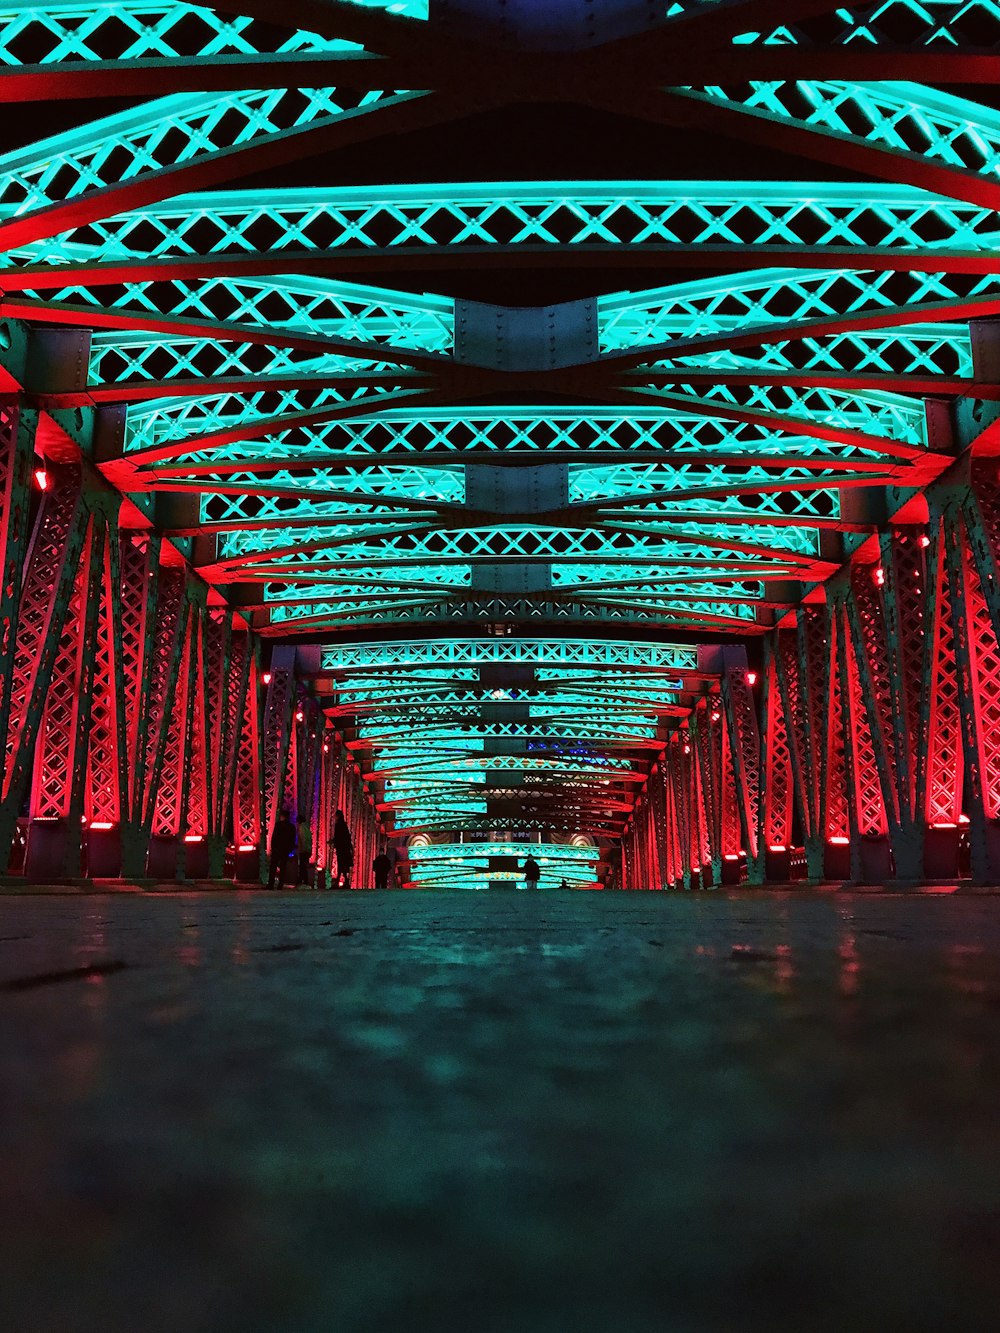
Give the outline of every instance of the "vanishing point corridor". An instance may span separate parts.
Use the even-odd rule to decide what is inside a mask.
[[[14,0],[0,19],[0,1333],[993,1333],[1000,1308],[1000,0]]]

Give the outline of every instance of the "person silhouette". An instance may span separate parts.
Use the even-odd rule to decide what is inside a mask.
[[[337,880],[341,888],[349,887],[350,877],[354,859],[353,839],[342,810],[336,810],[332,840],[337,862]]]
[[[296,848],[296,831],[287,809],[282,809],[271,837],[268,890],[282,889],[289,860]]]

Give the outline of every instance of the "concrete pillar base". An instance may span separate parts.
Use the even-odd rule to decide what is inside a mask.
[[[261,851],[259,847],[254,848],[237,850],[235,857],[235,880],[240,883],[261,884]]]
[[[196,842],[184,841],[184,874],[190,878],[198,878],[221,877],[221,873],[213,876],[210,865],[210,852],[207,839],[201,838]]]
[[[740,882],[739,865],[739,860],[738,856],[725,856],[722,861],[721,865],[720,882],[723,885],[736,885]]]
[[[177,836],[152,835],[150,839],[147,860],[147,874],[150,878],[170,880],[178,880],[178,873],[180,844]]]
[[[960,829],[956,827],[930,827],[925,830],[924,839],[922,873],[924,878],[935,879],[939,878],[948,879],[957,878],[959,870],[959,849]]]
[[[93,878],[116,878],[122,875],[122,842],[120,826],[116,825],[105,829],[90,827],[86,834],[86,852],[87,874]]]
[[[872,837],[868,836],[861,838],[860,851],[862,881],[868,883],[882,883],[892,878],[892,869],[889,839],[885,836]]]
[[[23,872],[28,880],[41,881],[80,873],[80,867],[82,850],[81,827],[78,823],[73,828],[65,818],[53,819],[34,819],[29,822]]]
[[[842,842],[827,841],[824,849],[823,878],[834,880],[849,880],[851,876],[851,846],[847,839]]]
[[[765,877],[767,882],[786,882],[790,879],[791,855],[788,847],[774,848],[769,847],[765,852]]]

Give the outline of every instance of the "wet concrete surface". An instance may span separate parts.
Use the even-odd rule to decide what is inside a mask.
[[[783,894],[673,896],[646,894],[240,894],[0,898],[0,1325],[13,1333],[191,1331],[552,1333],[994,1329],[1000,1292],[1000,897]]]

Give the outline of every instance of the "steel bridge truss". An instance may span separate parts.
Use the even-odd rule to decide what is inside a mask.
[[[549,838],[553,874],[640,888],[787,876],[1000,875],[1000,604],[997,403],[1000,399],[1000,113],[975,92],[1000,80],[1000,7],[995,0],[878,0],[855,7],[762,0],[684,0],[636,32],[626,4],[496,7],[481,0],[237,0],[225,11],[180,0],[37,0],[0,14],[0,99],[40,111],[46,130],[0,157],[0,539],[0,734],[5,738],[0,849],[38,874],[262,874],[270,831],[285,806],[311,823],[316,867],[329,875],[332,813],[345,809],[365,867],[388,835],[431,840],[411,858],[411,882],[503,881],[531,837]],[[641,180],[302,185],[325,155],[362,146],[375,165],[386,140],[538,102],[589,107],[668,134],[704,133],[809,166],[803,180]],[[455,274],[550,274],[599,274],[588,298],[525,309],[453,297]],[[82,121],[73,108],[117,99],[122,109]],[[463,842],[506,829],[522,842]]]

